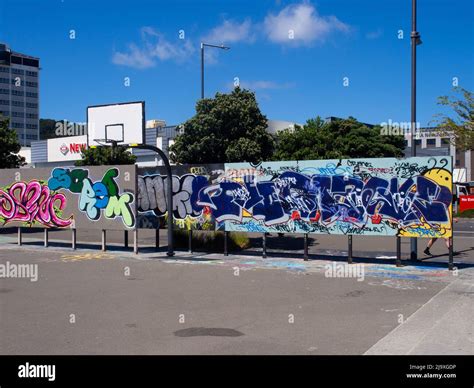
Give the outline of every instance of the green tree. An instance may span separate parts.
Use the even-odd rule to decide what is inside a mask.
[[[11,168],[17,168],[25,164],[25,159],[18,154],[21,148],[17,135],[15,130],[9,128],[9,119],[0,115],[0,169]]]
[[[119,165],[134,164],[136,161],[136,156],[132,154],[128,151],[126,146],[118,146],[114,149],[113,147],[105,146],[99,147],[91,147],[82,151],[81,155],[82,159],[75,162],[76,166],[105,165]]]
[[[303,127],[296,127],[294,131],[287,130],[281,131],[277,134],[277,145],[273,160],[298,160],[352,158],[401,157],[405,146],[403,136],[390,136],[382,135],[380,126],[369,127],[352,117],[325,122],[319,117],[308,120]]]
[[[203,99],[197,102],[195,116],[184,123],[184,133],[177,137],[174,144],[170,148],[170,158],[177,163],[212,163],[235,162],[257,162],[270,159],[274,149],[274,139],[267,131],[267,120],[260,110],[253,92],[236,87],[230,94],[217,93],[214,98]]]
[[[457,117],[452,118],[442,114],[436,115],[437,129],[439,136],[451,138],[451,142],[458,149],[462,151],[470,150],[474,150],[474,96],[472,92],[460,87],[455,87],[453,92],[463,96],[455,97],[442,96],[437,99],[439,105],[451,107]]]

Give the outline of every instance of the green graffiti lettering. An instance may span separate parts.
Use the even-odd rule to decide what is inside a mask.
[[[74,169],[69,173],[71,180],[69,190],[74,193],[79,193],[82,191],[84,179],[88,177],[88,171],[83,169]]]
[[[102,181],[102,183],[106,186],[108,193],[110,197],[117,196],[119,191],[118,185],[117,184],[114,179],[118,176],[118,169],[114,168],[112,168],[107,171],[104,175]]]
[[[108,204],[105,211],[105,216],[108,218],[114,218],[118,216],[121,216],[125,225],[129,227],[134,227],[135,222],[134,216],[130,208],[130,203],[133,202],[133,195],[129,193],[123,193],[120,197],[116,196],[110,197]]]

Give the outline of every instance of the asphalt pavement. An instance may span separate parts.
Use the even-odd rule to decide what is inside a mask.
[[[360,237],[354,238],[354,264],[346,266],[347,238],[321,235],[311,240],[310,261],[302,260],[302,238],[287,239],[269,236],[269,256],[263,260],[259,246],[227,256],[217,253],[190,253],[180,250],[172,259],[165,254],[165,234],[161,233],[161,249],[154,250],[154,231],[140,231],[140,252],[137,256],[123,246],[123,232],[108,233],[108,251],[99,250],[100,234],[89,232],[78,232],[79,250],[69,248],[68,232],[50,232],[50,247],[42,247],[42,232],[24,234],[22,247],[16,246],[16,234],[0,234],[0,265],[15,264],[37,265],[38,281],[25,278],[0,278],[0,354],[474,354],[473,325],[474,243],[470,235],[472,224],[463,225],[463,235],[456,231],[455,271],[447,271],[446,247],[440,242],[432,248],[436,257],[420,262],[407,261],[409,240],[403,241],[404,265],[398,268],[393,265],[394,239]],[[351,273],[343,273],[349,267],[356,269]]]

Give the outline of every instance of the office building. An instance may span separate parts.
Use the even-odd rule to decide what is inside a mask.
[[[6,44],[0,43],[0,114],[10,119],[10,127],[16,131],[19,141],[22,146],[30,146],[32,141],[39,140],[39,59],[34,57],[19,53],[11,50]]]

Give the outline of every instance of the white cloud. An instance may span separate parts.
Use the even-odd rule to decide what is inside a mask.
[[[133,43],[128,45],[128,49],[124,52],[115,52],[112,58],[114,64],[131,67],[139,69],[144,69],[156,66],[157,60],[162,61],[173,60],[177,62],[184,62],[194,52],[194,48],[188,39],[183,42],[179,41],[175,43],[168,41],[162,34],[150,27],[143,27],[141,30],[142,42],[142,46],[140,47]]]
[[[371,40],[376,39],[377,39],[383,35],[383,31],[380,28],[375,31],[373,31],[366,33],[366,38]]]
[[[349,32],[350,26],[342,22],[334,16],[330,16],[324,17],[319,15],[316,9],[313,5],[306,3],[301,3],[287,6],[277,14],[268,14],[265,18],[263,25],[264,31],[268,39],[273,42],[297,45],[310,45],[317,41],[324,41],[329,34],[336,31]]]
[[[152,67],[156,64],[152,57],[145,51],[139,48],[134,44],[129,44],[127,52],[115,52],[112,58],[112,62],[115,64],[139,69],[143,69]]]
[[[223,23],[212,29],[207,35],[203,37],[203,41],[207,43],[214,44],[226,44],[238,42],[254,42],[254,36],[252,30],[253,26],[249,18],[240,23],[235,21],[229,20],[224,20]]]
[[[212,44],[230,44],[238,42],[253,43],[257,35],[263,35],[271,42],[289,44],[295,46],[307,46],[319,41],[323,41],[332,33],[338,31],[347,32],[352,29],[334,16],[320,16],[314,6],[308,3],[304,3],[289,5],[276,14],[268,14],[262,23],[253,24],[250,19],[246,19],[241,22],[227,19],[211,30],[206,35],[202,36],[201,41]],[[189,39],[172,41],[166,39],[164,35],[151,27],[142,27],[140,44],[130,43],[124,51],[115,51],[111,60],[114,64],[141,69],[155,67],[158,61],[173,61],[181,63],[189,59],[196,51],[199,42],[193,41]],[[221,50],[205,50],[206,64],[213,64],[217,62]],[[268,81],[256,81],[251,88],[256,89],[275,89],[277,84],[263,83]],[[367,38],[373,38],[377,36],[368,34]]]
[[[262,80],[248,81],[242,80],[239,86],[243,89],[249,89],[254,91],[261,90],[269,90],[286,89],[293,88],[296,84],[288,82],[284,83],[279,83],[274,81]],[[229,89],[233,89],[235,87],[233,83],[228,84]]]
[[[244,81],[241,83],[241,87],[244,88],[254,90],[269,90],[282,89],[286,89],[294,87],[294,83],[278,83],[274,81],[258,80],[256,81]]]

